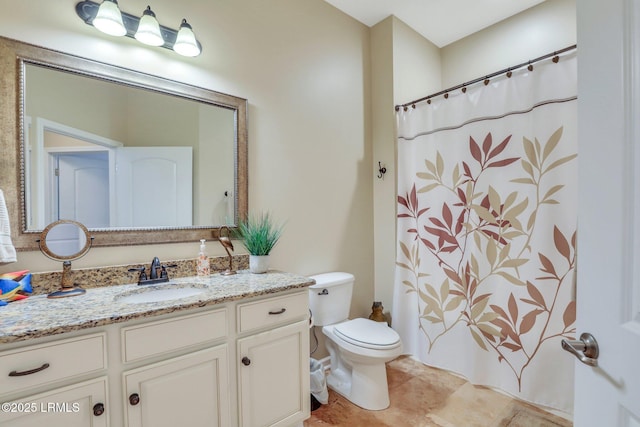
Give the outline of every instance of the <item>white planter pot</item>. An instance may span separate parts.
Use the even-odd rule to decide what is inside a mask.
[[[250,255],[249,260],[250,268],[250,272],[259,274],[266,273],[269,267],[269,255],[264,255],[260,256],[256,255]]]

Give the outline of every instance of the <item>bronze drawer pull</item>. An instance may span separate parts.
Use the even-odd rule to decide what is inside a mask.
[[[283,314],[286,310],[286,308],[282,308],[281,310],[277,311],[269,311],[268,314],[271,315],[276,315]]]
[[[41,367],[25,371],[11,371],[8,375],[11,377],[24,376],[36,373],[48,368],[50,366],[48,363],[44,363]]]

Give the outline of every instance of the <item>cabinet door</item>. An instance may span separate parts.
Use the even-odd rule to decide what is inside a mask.
[[[31,427],[35,426],[58,427],[109,427],[106,399],[107,393],[107,379],[105,377],[55,389],[48,392],[8,402],[4,402],[0,411],[0,425],[4,427]]]
[[[200,427],[229,426],[228,370],[227,345],[219,346],[149,365],[123,373],[123,381],[125,393],[125,417],[129,427],[174,427],[179,426]]]
[[[306,419],[309,415],[310,396],[309,391],[309,351],[308,322],[306,320],[238,340],[238,361],[240,424],[245,427],[270,426],[288,426]]]

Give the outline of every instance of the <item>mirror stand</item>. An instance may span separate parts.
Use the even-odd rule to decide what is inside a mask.
[[[61,288],[47,295],[48,298],[58,298],[74,296],[81,295],[87,291],[77,285],[73,284],[72,274],[71,261],[64,261],[61,282]]]
[[[61,298],[81,295],[87,292],[73,281],[72,266],[71,261],[81,258],[88,252],[92,245],[93,237],[89,236],[87,228],[82,224],[78,222],[70,220],[60,220],[48,225],[42,233],[38,241],[41,252],[50,259],[63,262],[63,266],[60,289],[49,294],[47,298]]]

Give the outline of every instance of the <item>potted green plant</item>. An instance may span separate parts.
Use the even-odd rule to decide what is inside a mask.
[[[269,213],[263,213],[259,215],[249,215],[246,220],[240,221],[238,228],[243,243],[250,255],[250,271],[253,273],[264,273],[268,270],[269,264],[269,256],[271,251],[278,241],[281,236],[285,224],[276,224],[273,220]]]

